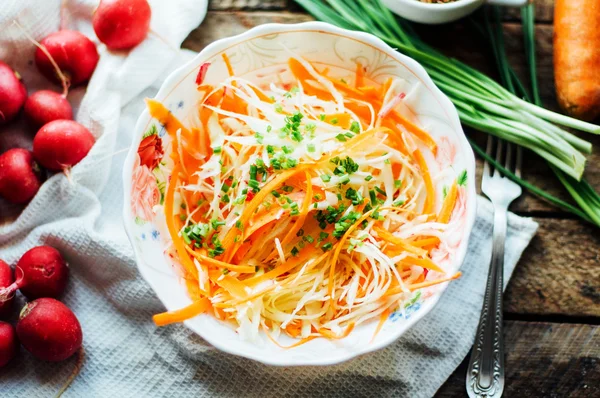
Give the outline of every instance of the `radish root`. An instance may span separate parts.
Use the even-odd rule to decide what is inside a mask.
[[[66,75],[62,71],[57,64],[54,59],[48,51],[45,46],[42,45],[31,36],[23,27],[20,23],[15,20],[13,22],[31,42],[43,52],[49,59],[51,63],[55,69],[57,75],[61,81],[63,89],[63,95],[66,99],[70,85],[70,81]]]
[[[63,173],[67,179],[70,185],[75,185],[73,180],[71,171],[71,167],[64,167],[63,169]]]
[[[63,394],[69,387],[80,372],[84,361],[84,349],[85,348],[81,347],[78,352],[77,357],[77,361],[75,367],[67,380],[63,385],[54,398],[60,398]]]
[[[163,42],[170,48],[175,52],[179,51],[179,48],[176,47],[172,44],[166,39],[155,31],[149,28],[148,33],[153,35]]]
[[[66,3],[68,1],[64,0],[61,0],[60,9],[60,15],[59,30],[64,30],[66,25],[66,8],[67,10]]]

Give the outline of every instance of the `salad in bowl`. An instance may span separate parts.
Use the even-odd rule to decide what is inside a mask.
[[[182,322],[219,349],[274,365],[320,365],[336,363],[390,344],[433,307],[450,281],[458,277],[475,214],[474,159],[452,104],[434,85],[420,65],[367,34],[343,30],[324,23],[313,22],[294,25],[267,24],[208,46],[193,61],[172,73],[154,99],[147,99],[147,108],[137,123],[135,140],[124,167],[126,229],[134,247],[139,269],[169,311],[153,317],[158,326]]]

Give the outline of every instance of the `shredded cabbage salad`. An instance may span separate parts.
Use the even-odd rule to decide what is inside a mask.
[[[281,332],[298,340],[293,347],[320,336],[332,339],[345,337],[359,324],[378,319],[380,329],[387,316],[412,296],[410,292],[459,277],[446,274],[442,265],[450,250],[452,223],[457,216],[464,176],[460,176],[438,197],[424,154],[435,155],[438,146],[432,137],[397,111],[405,96],[399,80],[391,78],[381,85],[367,84],[362,65],[357,65],[354,81],[337,80],[299,56],[291,56],[287,67],[295,79],[285,85],[276,80],[265,88],[235,75],[226,55],[222,55],[231,76],[216,86],[202,84],[209,64],[202,65],[197,80],[202,99],[186,127],[159,102],[148,99],[150,114],[164,125],[172,140],[171,160],[166,168],[170,175],[163,208],[172,243],[168,250],[181,266],[192,305],[181,310],[155,315],[157,325],[185,320],[205,311],[235,326],[242,339],[257,340],[262,329],[276,343]]]

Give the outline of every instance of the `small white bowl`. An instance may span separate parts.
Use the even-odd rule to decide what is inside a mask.
[[[463,132],[456,109],[447,97],[436,87],[423,68],[415,61],[397,52],[373,35],[344,30],[318,21],[292,25],[268,24],[254,28],[240,35],[216,41],[207,47],[191,61],[174,72],[168,77],[155,97],[184,122],[190,113],[196,111],[199,97],[195,82],[200,66],[207,62],[212,63],[204,78],[204,83],[217,84],[228,76],[221,54],[226,52],[237,75],[261,83],[269,82],[286,67],[289,56],[284,46],[312,62],[319,68],[327,67],[330,74],[342,78],[354,75],[357,61],[366,67],[366,79],[381,84],[390,76],[402,77],[406,82],[407,94],[405,101],[412,112],[412,117],[441,143],[439,153],[449,149],[446,166],[438,166],[447,171],[437,183],[441,198],[442,185],[451,183],[464,169],[468,176],[466,188],[461,191],[465,210],[460,219],[455,248],[447,261],[447,274],[456,273],[466,254],[468,240],[476,214],[475,163],[473,153]],[[137,122],[132,145],[124,166],[124,224],[134,250],[139,270],[168,310],[175,310],[189,305],[191,301],[171,259],[165,257],[164,250],[169,241],[162,212],[153,213],[152,209],[159,203],[163,187],[170,176],[151,171],[145,164],[153,157],[143,150],[139,156],[140,143],[146,137],[143,147],[153,155],[156,144],[163,147],[165,160],[170,152],[168,138],[160,124],[144,111]],[[185,325],[220,350],[269,364],[282,366],[335,364],[386,346],[393,342],[433,308],[448,284],[441,284],[423,290],[409,305],[389,316],[376,338],[372,341],[377,322],[360,325],[342,340],[315,339],[296,348],[287,350],[278,347],[262,335],[260,344],[241,340],[235,330],[206,313],[185,321]],[[280,342],[288,346],[291,340],[284,336]],[[431,158],[436,166],[440,160]]]
[[[447,3],[425,3],[418,0],[383,0],[383,3],[391,10],[398,15],[411,21],[426,24],[440,24],[454,21],[467,16],[485,3],[490,4],[507,6],[520,7],[526,4],[529,0],[459,0]]]

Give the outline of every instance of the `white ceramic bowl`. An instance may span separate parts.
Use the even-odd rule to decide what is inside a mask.
[[[289,54],[283,50],[282,45],[320,66],[328,65],[330,73],[342,76],[353,75],[357,60],[366,67],[366,78],[381,83],[390,75],[405,78],[409,94],[404,98],[413,113],[415,121],[425,127],[441,144],[438,153],[447,154],[447,184],[465,169],[468,176],[467,184],[462,192],[465,206],[455,248],[447,266],[448,273],[454,273],[460,266],[466,253],[468,239],[476,212],[476,195],[473,180],[475,173],[474,156],[462,130],[456,110],[450,101],[433,83],[423,68],[415,61],[398,53],[373,35],[344,30],[318,21],[292,25],[268,24],[257,27],[237,36],[216,41],[207,47],[190,62],[177,70],[168,77],[155,97],[183,121],[194,110],[198,99],[195,81],[200,66],[206,62],[212,63],[204,80],[214,85],[226,78],[227,73],[220,54],[226,51],[237,74],[252,80],[265,82],[286,65]],[[125,198],[124,219],[126,230],[133,246],[139,270],[168,310],[175,310],[190,304],[185,288],[163,251],[168,242],[168,235],[165,231],[163,213],[152,213],[152,209],[160,200],[161,190],[168,176],[152,174],[138,153],[140,143],[148,131],[157,133],[144,143],[145,150],[161,145],[168,151],[164,129],[144,111],[138,120],[131,149],[124,165],[124,186]],[[216,347],[226,352],[274,365],[324,365],[337,363],[383,347],[393,342],[435,306],[447,284],[442,284],[426,289],[414,296],[411,304],[391,315],[375,339],[371,342],[377,322],[359,326],[346,338],[336,341],[316,339],[296,348],[287,350],[279,348],[262,335],[262,345],[241,340],[233,329],[206,313],[186,321],[185,325]],[[283,336],[282,344],[289,344],[290,340]]]
[[[485,3],[490,4],[507,6],[520,7],[526,4],[529,0],[459,0],[447,3],[425,3],[418,0],[383,0],[383,3],[395,13],[400,16],[411,21],[427,24],[440,24],[454,21],[467,16]]]

